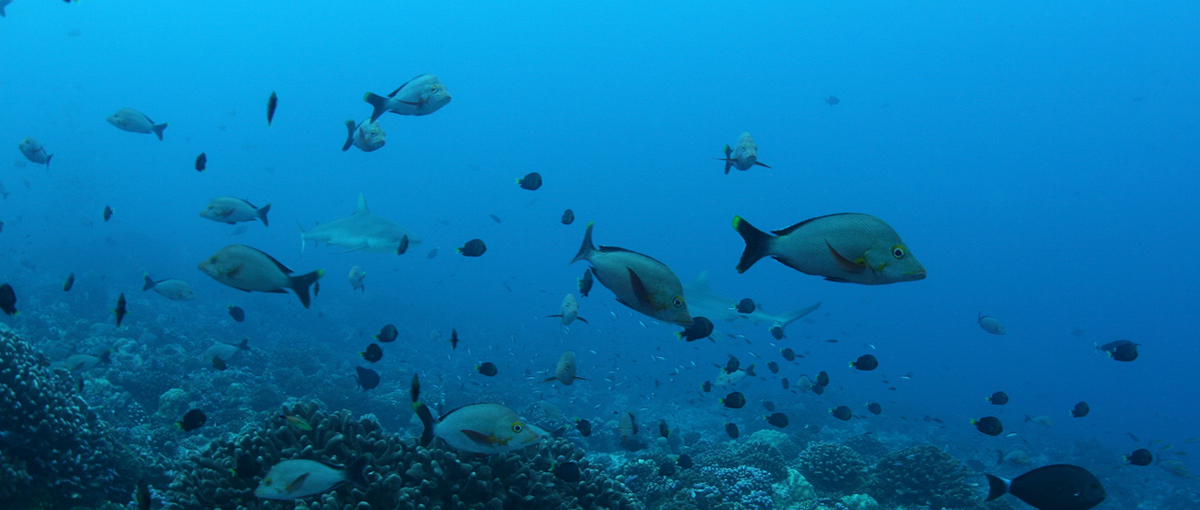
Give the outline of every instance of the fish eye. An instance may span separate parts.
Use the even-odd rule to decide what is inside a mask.
[[[512,431],[515,433],[521,433],[524,429],[523,425],[519,422],[514,422],[512,425]]]
[[[892,247],[892,255],[897,259],[901,259],[905,257],[906,251],[903,246],[896,245]]]
[[[675,297],[672,302],[672,303],[675,308],[679,308],[683,306],[684,306],[684,302],[682,298],[680,297]]]

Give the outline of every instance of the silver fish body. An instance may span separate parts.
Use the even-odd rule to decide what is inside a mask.
[[[693,321],[689,313],[681,284],[678,278],[668,266],[646,255],[622,248],[602,246],[596,248],[592,242],[593,224],[589,223],[580,250],[572,261],[586,260],[591,264],[593,273],[598,281],[616,295],[618,301],[635,310],[652,318],[675,324],[690,326]]]
[[[353,120],[346,120],[346,126],[349,133],[341,151],[347,151],[352,146],[356,147],[365,152],[372,152],[384,146],[386,142],[386,133],[381,124],[377,121],[373,122],[368,119],[356,124]]]
[[[268,213],[271,207],[270,203],[260,208],[243,199],[228,196],[224,196],[212,200],[209,205],[199,213],[201,217],[215,221],[230,224],[259,220],[263,222],[264,226],[268,226]]]
[[[144,114],[132,108],[122,108],[107,118],[108,122],[118,128],[125,131],[137,133],[152,133],[156,135],[160,141],[163,139],[163,132],[167,127],[168,123],[157,124]]]
[[[292,289],[306,309],[310,303],[309,287],[325,274],[322,269],[302,275],[292,276],[293,271],[266,253],[246,245],[228,245],[198,264],[198,269],[222,284],[248,292],[254,291],[276,293],[285,293],[285,289]]]
[[[53,155],[47,153],[43,145],[36,139],[32,137],[27,137],[22,139],[18,146],[21,153],[31,162],[46,165],[48,170],[50,162]]]
[[[746,171],[756,165],[771,168],[767,165],[757,161],[757,146],[752,136],[748,132],[744,132],[738,139],[732,147],[728,145],[724,146],[725,158],[717,158],[725,161],[725,166],[724,173],[728,174],[731,168],[735,168],[740,171]]]
[[[388,111],[402,115],[420,116],[433,113],[451,101],[451,96],[446,88],[437,77],[431,74],[423,74],[412,79],[399,87],[386,97],[368,92],[364,97],[364,101],[372,105],[373,109],[370,121],[374,123],[383,113]]]

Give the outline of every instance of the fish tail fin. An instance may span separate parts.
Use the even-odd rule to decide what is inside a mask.
[[[353,137],[356,125],[353,120],[347,120],[346,124],[348,131],[348,135],[346,140],[342,148],[342,151],[347,151],[353,144]]]
[[[264,226],[269,226],[268,217],[268,213],[271,207],[271,203],[269,203],[262,207],[257,210],[257,214],[260,220],[263,222]]]
[[[99,360],[103,363],[111,363],[111,356],[114,349],[110,348],[105,350],[102,354],[98,356]]]
[[[757,376],[757,375],[754,371],[754,364],[752,364],[745,368],[745,370],[746,374],[750,376]]]
[[[303,275],[291,277],[291,288],[296,293],[302,304],[305,308],[309,308],[311,301],[309,288],[323,276],[325,272],[323,268]]]
[[[426,447],[432,442],[434,435],[433,431],[434,427],[434,420],[432,414],[426,405],[420,402],[414,402],[412,407],[422,422],[423,430],[419,442],[420,446]]]
[[[46,164],[47,171],[49,169],[50,163],[51,158],[52,160],[53,155],[47,155]]]
[[[306,232],[299,220],[296,220],[298,228],[301,234],[301,254],[303,254],[305,249],[306,241],[304,236]]]
[[[244,338],[237,346],[239,350],[250,350],[250,349],[248,345],[248,338]]]
[[[147,291],[154,287],[155,283],[148,274],[144,274],[144,279],[143,292]]]
[[[1007,493],[1010,485],[1008,481],[1002,478],[989,474],[985,474],[989,484],[989,492],[985,501],[991,501]]]
[[[776,328],[780,328],[781,331],[791,323],[811,313],[820,307],[823,302],[818,302],[807,307],[787,312],[779,316],[779,320],[772,325],[772,329]]]
[[[773,236],[756,228],[739,216],[735,216],[733,220],[733,226],[746,243],[745,248],[736,269],[739,273],[743,273],[759,260],[764,257],[770,255]]]
[[[357,486],[365,488],[370,485],[366,478],[366,469],[368,466],[368,457],[364,455],[359,457],[345,469],[347,481]]]
[[[584,237],[579,250],[571,262],[572,263],[582,260],[586,260],[590,257],[591,253],[595,251],[595,247],[592,240],[592,233],[594,225],[594,222],[589,222],[586,228]]]
[[[367,92],[364,96],[363,100],[374,107],[370,118],[370,122],[375,122],[387,109],[388,98],[369,92]]]
[[[163,134],[164,130],[168,127],[168,123],[153,125],[152,128],[153,131],[160,141],[164,140],[163,139]]]

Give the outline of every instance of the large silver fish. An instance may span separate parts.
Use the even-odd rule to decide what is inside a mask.
[[[163,140],[163,132],[167,127],[168,123],[157,124],[144,114],[132,108],[122,108],[107,118],[108,122],[118,128],[125,131],[137,133],[154,133],[160,141]]]
[[[575,359],[575,355],[573,351],[567,350],[560,358],[556,365],[555,372],[555,376],[546,379],[545,382],[557,380],[563,384],[569,386],[576,380],[587,380],[589,379],[577,376],[577,367]]]
[[[570,263],[585,259],[591,263],[593,273],[598,281],[615,294],[618,301],[634,310],[656,319],[689,327],[693,321],[689,313],[681,284],[678,278],[668,266],[646,255],[622,248],[605,246],[595,247],[592,241],[593,223],[588,223],[580,250]]]
[[[317,270],[303,275],[293,276],[293,271],[266,253],[246,245],[228,245],[198,264],[198,269],[221,283],[239,290],[278,293],[285,293],[285,289],[292,289],[306,309],[310,304],[309,288],[324,275],[324,270]]]
[[[589,322],[578,315],[579,306],[573,294],[567,293],[563,299],[560,306],[560,313],[547,316],[550,317],[559,317],[562,325],[569,325],[576,320],[586,323]]]
[[[546,432],[540,428],[522,421],[516,413],[503,405],[492,403],[470,404],[453,410],[434,420],[430,411],[424,404],[418,402],[413,405],[425,428],[419,444],[426,447],[436,435],[453,448],[473,453],[483,454],[502,453],[526,447],[548,436]]]
[[[323,493],[346,483],[351,483],[364,487],[368,486],[364,473],[367,463],[367,456],[357,458],[351,466],[347,467],[309,460],[297,459],[281,461],[270,468],[266,476],[259,484],[254,493],[257,498],[264,499],[289,501]]]
[[[18,147],[20,151],[29,161],[40,164],[45,164],[48,170],[52,155],[47,153],[42,144],[36,139],[32,137],[26,137],[19,143]]]
[[[422,74],[403,84],[385,97],[369,92],[364,95],[364,101],[372,105],[373,109],[370,121],[374,123],[384,112],[389,111],[402,115],[422,116],[433,113],[452,100],[446,88],[437,77],[431,74]]]
[[[249,351],[248,339],[243,339],[240,343],[236,344],[223,343],[217,343],[206,349],[202,355],[203,358],[209,361],[218,359],[222,361],[229,361],[235,355],[242,351]]]
[[[738,215],[734,217],[733,226],[747,244],[736,270],[742,274],[761,258],[769,256],[794,269],[809,274],[822,276],[831,281],[874,285],[919,280],[926,277],[926,270],[909,250],[900,237],[887,223],[873,216],[855,213],[840,213],[810,219],[770,234],[760,231]]]
[[[740,171],[745,171],[756,165],[771,168],[767,165],[757,161],[757,146],[751,135],[747,132],[744,132],[735,143],[733,148],[726,144],[724,148],[725,158],[716,158],[725,161],[724,173],[728,174],[731,168],[736,168]]]
[[[367,207],[364,197],[360,194],[355,212],[350,216],[319,225],[307,231],[302,230],[302,253],[306,241],[324,243],[345,248],[351,251],[361,250],[371,252],[395,254],[406,239],[409,246],[419,245],[422,239],[407,229],[384,217],[373,214]]]
[[[356,124],[352,119],[345,122],[348,131],[348,135],[341,151],[346,151],[352,146],[357,147],[365,152],[372,152],[384,146],[386,142],[386,133],[380,123],[367,120]]]
[[[228,196],[224,196],[215,199],[203,210],[199,213],[201,217],[215,221],[230,224],[252,221],[257,219],[263,222],[264,226],[268,226],[268,213],[271,207],[270,203],[260,208],[253,205],[246,200]]]

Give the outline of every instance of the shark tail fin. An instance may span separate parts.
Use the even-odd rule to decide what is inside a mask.
[[[594,222],[589,222],[586,228],[584,237],[579,251],[570,263],[573,263],[582,260],[588,260],[592,252],[596,250],[592,240],[592,234]]]
[[[268,219],[268,213],[271,207],[270,202],[264,206],[260,208],[256,211],[259,218],[265,226],[269,226]]]
[[[389,98],[368,92],[364,96],[364,101],[371,105],[373,108],[372,114],[370,118],[371,123],[375,122],[387,109],[387,105]]]
[[[297,226],[300,231],[301,235],[301,254],[303,254],[305,249],[306,241],[304,236],[306,232],[301,223],[297,219]]]
[[[237,346],[239,350],[250,350],[250,347],[248,345],[248,338],[244,338]]]
[[[52,160],[53,155],[51,154],[49,155],[47,155],[46,164],[47,171],[49,169],[50,163],[51,158]]]
[[[302,304],[305,308],[309,308],[311,300],[309,288],[323,276],[325,272],[323,268],[303,275],[291,277],[291,289],[296,293]]]
[[[144,279],[143,292],[147,291],[151,289],[155,286],[155,282],[152,280],[148,274],[144,274]]]
[[[348,131],[348,135],[346,140],[342,148],[343,152],[348,150],[353,144],[354,133],[356,125],[353,120],[347,120],[346,124]]]
[[[818,302],[812,305],[781,314],[778,321],[772,325],[772,329],[776,327],[780,328],[781,330],[793,322],[811,313],[820,307],[823,302]]]
[[[733,226],[747,244],[736,268],[739,273],[743,273],[747,270],[756,262],[762,258],[770,255],[773,236],[756,228],[739,216],[735,216],[733,220]]]
[[[168,123],[164,123],[162,124],[152,125],[152,129],[155,134],[161,142],[163,139],[163,134],[164,130],[168,127]]]

